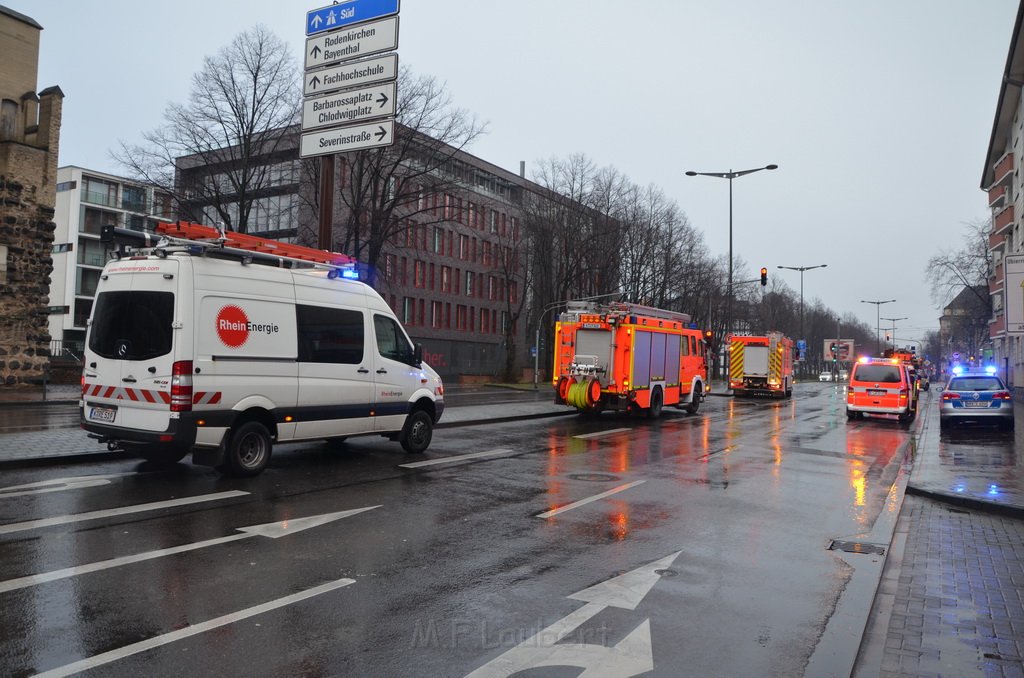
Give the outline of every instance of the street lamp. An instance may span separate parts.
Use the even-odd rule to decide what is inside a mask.
[[[895,332],[896,327],[895,323],[898,321],[908,319],[909,318],[905,317],[900,318],[881,318],[881,320],[885,320],[893,322],[892,331],[892,340],[893,348],[896,349]]]
[[[729,246],[728,269],[728,280],[726,306],[726,335],[731,334],[731,312],[733,288],[733,197],[732,182],[735,178],[763,170],[774,170],[778,168],[778,164],[770,164],[765,166],[740,171],[716,172],[702,172],[688,171],[684,173],[688,176],[706,176],[729,179]]]
[[[804,326],[804,311],[803,276],[804,272],[812,269],[827,267],[827,264],[801,267],[777,266],[777,268],[798,271],[800,274],[800,339],[806,341]],[[801,364],[801,376],[805,376],[806,372]]]
[[[891,303],[897,301],[894,299],[890,300],[883,300],[875,301],[861,300],[861,303],[868,303],[876,305],[876,354],[880,357],[881,350],[880,349],[880,305],[887,303]]]

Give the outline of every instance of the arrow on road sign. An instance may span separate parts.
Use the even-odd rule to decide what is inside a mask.
[[[653,652],[650,633],[650,620],[646,619],[615,646],[580,643],[559,643],[564,637],[608,607],[634,610],[661,577],[661,570],[667,569],[682,552],[677,552],[631,571],[595,585],[567,597],[588,603],[471,673],[465,678],[498,678],[545,666],[567,666],[583,668],[583,675],[597,675],[626,678],[653,670]]]
[[[23,588],[70,577],[177,554],[258,536],[276,539],[286,535],[302,531],[380,507],[376,505],[356,509],[252,526],[237,528],[240,533],[165,549],[156,550],[38,574],[8,580],[0,582],[0,593]]]

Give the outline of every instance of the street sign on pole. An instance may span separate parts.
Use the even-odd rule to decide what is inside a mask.
[[[304,100],[303,107],[301,130],[305,131],[335,125],[359,122],[369,119],[395,115],[396,82],[392,82],[353,90],[346,90]]]
[[[375,83],[391,81],[397,79],[398,63],[398,53],[392,53],[359,61],[345,62],[336,66],[306,72],[304,80],[304,96],[308,97],[322,94],[344,88],[367,86]]]
[[[394,119],[315,131],[303,134],[300,138],[300,154],[302,158],[339,153],[390,145],[394,140]]]
[[[397,14],[399,10],[399,0],[347,0],[347,1],[308,11],[306,17],[306,35],[309,36],[337,29],[349,25]]]
[[[397,49],[398,41],[398,17],[394,16],[389,18],[355,26],[345,30],[333,31],[307,38],[305,48],[305,70],[328,65],[342,61]]]
[[[1006,329],[1009,334],[1024,334],[1024,255],[1009,255],[1004,258],[1005,281],[1004,286],[1004,309],[1007,325]]]

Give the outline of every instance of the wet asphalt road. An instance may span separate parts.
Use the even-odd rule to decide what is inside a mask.
[[[571,417],[438,430],[428,454],[412,458],[381,438],[352,439],[336,450],[321,444],[281,446],[268,472],[252,480],[223,479],[210,469],[181,464],[168,472],[126,460],[4,472],[0,509],[0,675],[91,669],[87,675],[253,675],[496,676],[534,669],[530,676],[577,676],[579,669],[536,669],[550,664],[603,668],[605,675],[827,675],[852,665],[862,630],[844,628],[845,614],[870,605],[882,560],[869,551],[894,523],[898,509],[888,496],[914,432],[894,422],[845,422],[841,387],[808,383],[789,401],[709,399],[696,417],[669,410],[658,422],[607,414],[596,420]],[[76,483],[13,494],[10,487],[75,476]],[[307,527],[301,518],[353,511]],[[828,549],[835,539],[856,546],[854,554]],[[55,581],[29,580],[29,576],[55,572]],[[441,464],[402,467],[452,457]]]

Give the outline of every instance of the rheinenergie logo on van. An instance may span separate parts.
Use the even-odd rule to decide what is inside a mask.
[[[217,335],[224,345],[233,348],[241,347],[249,338],[250,333],[260,333],[270,335],[279,331],[279,326],[275,324],[254,323],[250,321],[242,308],[234,305],[229,305],[221,308],[217,315],[216,322]]]

